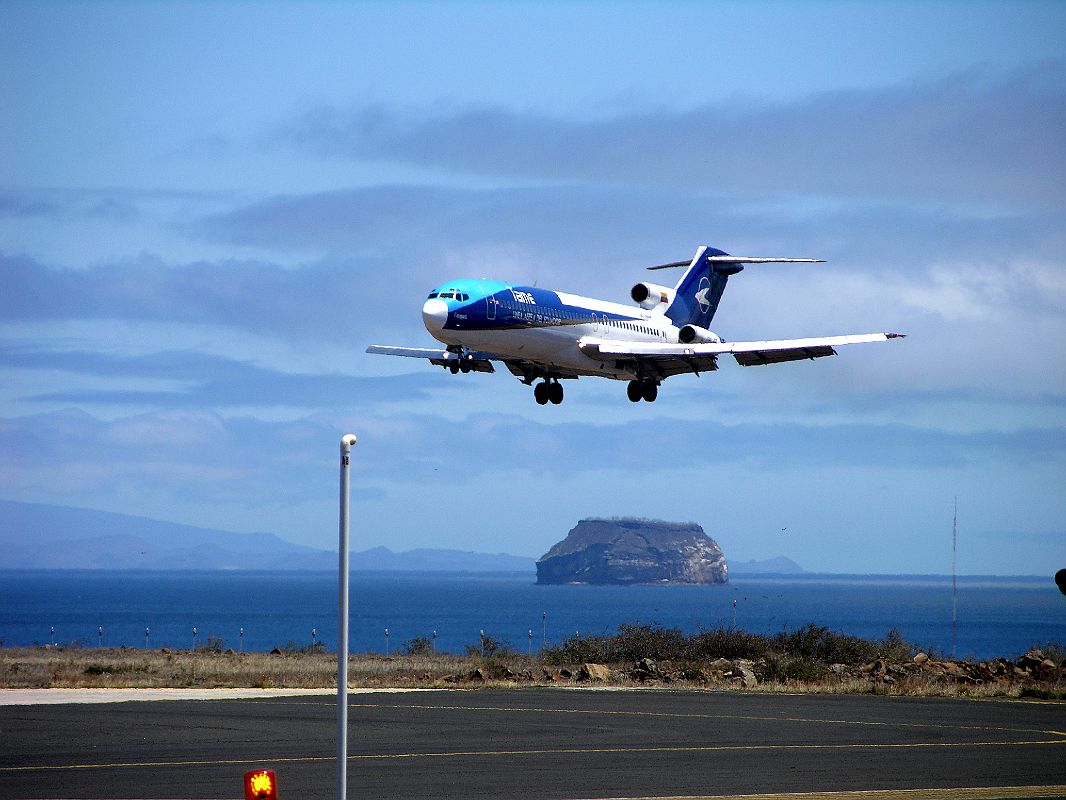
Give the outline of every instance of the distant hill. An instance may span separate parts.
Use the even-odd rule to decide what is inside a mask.
[[[764,560],[750,560],[746,562],[729,561],[730,574],[738,576],[760,574],[795,574],[806,573],[805,569],[795,562],[784,556],[780,556]]]
[[[238,533],[202,528],[142,517],[76,508],[0,500],[0,569],[76,569],[229,570],[336,570],[338,553],[291,543],[271,533]],[[469,572],[535,571],[535,559],[501,554],[486,554],[444,549],[419,549],[397,553],[381,547],[351,554],[351,569],[399,571],[446,571]]]
[[[599,519],[583,519],[537,562],[537,584],[583,583],[592,584],[725,584],[728,580],[728,568],[722,551],[698,524],[627,518]]]

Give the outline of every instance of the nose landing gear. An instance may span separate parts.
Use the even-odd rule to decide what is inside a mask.
[[[627,395],[630,401],[634,402],[638,402],[642,399],[648,402],[654,402],[657,397],[658,384],[654,381],[648,380],[631,380],[627,386]]]
[[[448,361],[447,368],[453,375],[460,373],[466,374],[470,372],[474,367],[471,354],[464,348],[456,350],[449,348],[450,351],[456,354],[457,358]]]
[[[543,405],[549,402],[556,405],[560,404],[563,400],[564,394],[563,386],[557,380],[551,381],[547,379],[534,386],[534,396],[537,403]]]

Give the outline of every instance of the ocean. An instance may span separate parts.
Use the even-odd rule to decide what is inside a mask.
[[[531,574],[352,573],[350,643],[352,652],[398,653],[415,636],[434,640],[439,651],[459,653],[480,641],[481,632],[522,652],[558,643],[575,634],[610,635],[622,624],[656,624],[692,632],[734,625],[755,633],[774,633],[812,623],[845,633],[880,640],[893,627],[914,645],[952,654],[952,600],[950,576],[736,576],[725,586],[537,586]],[[265,651],[294,642],[299,648],[318,640],[333,651],[337,640],[337,577],[331,572],[0,571],[0,645],[20,646],[56,643],[68,645],[190,648],[214,638],[235,650]],[[1050,577],[959,577],[957,611],[957,656],[979,659],[1017,656],[1034,645],[1066,644],[1066,600]]]

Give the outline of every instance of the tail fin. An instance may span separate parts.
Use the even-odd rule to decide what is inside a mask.
[[[716,312],[729,276],[744,270],[742,264],[729,261],[715,263],[710,256],[729,256],[725,252],[702,244],[676,286],[674,299],[664,314],[678,327],[689,324],[708,329]]]
[[[695,255],[675,289],[675,298],[664,313],[676,326],[693,325],[707,329],[716,312],[729,276],[744,270],[743,264],[784,263],[822,263],[822,259],[798,258],[778,258],[733,256],[714,248],[702,244],[697,250]],[[648,268],[654,270],[685,266],[685,262],[676,262]]]

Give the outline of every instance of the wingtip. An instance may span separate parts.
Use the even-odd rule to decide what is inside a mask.
[[[902,338],[906,338],[907,334],[895,332],[893,333],[885,333],[886,339]]]

